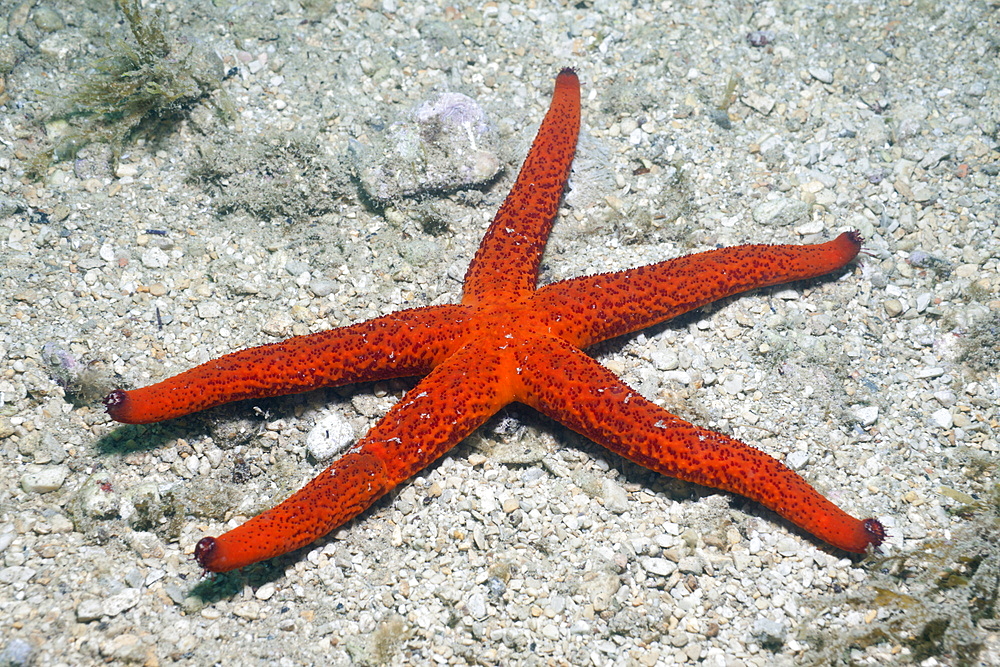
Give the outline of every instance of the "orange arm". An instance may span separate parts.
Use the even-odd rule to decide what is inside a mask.
[[[844,266],[856,256],[863,240],[857,232],[846,232],[829,242],[812,245],[745,245],[699,253],[633,269],[566,280],[540,288],[531,303],[548,315],[539,318],[550,327],[549,332],[584,348],[606,339],[653,325],[725,297],[750,289],[820,276]]]
[[[117,421],[125,423],[151,423],[186,415],[225,403],[251,398],[261,398],[299,393],[322,387],[424,374],[449,353],[454,345],[453,340],[466,324],[469,310],[457,304],[401,311],[365,322],[231,353],[149,386],[134,390],[115,390],[104,399],[109,415]]]
[[[614,452],[649,469],[680,479],[739,494],[762,504],[823,541],[848,552],[863,553],[869,545],[877,546],[884,540],[884,530],[877,519],[859,520],[849,515],[821,495],[802,477],[766,453],[727,436],[697,427],[682,420],[644,398],[582,352],[557,339],[538,337],[544,341],[525,349],[522,365],[523,394],[519,399]]]
[[[195,557],[206,571],[225,572],[286,553],[311,543],[357,515],[398,484],[433,462],[478,427],[511,399],[499,356],[481,347],[470,346],[457,352],[409,391],[356,446],[285,501],[221,536],[203,538],[196,547]]]
[[[568,68],[562,70],[556,80],[551,104],[513,187],[491,224],[465,275],[463,303],[473,305],[488,303],[494,294],[502,294],[505,302],[525,298],[534,292],[540,259],[560,202],[575,151],[580,122],[580,84],[575,72]]]

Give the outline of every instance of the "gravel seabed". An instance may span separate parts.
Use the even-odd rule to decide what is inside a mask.
[[[859,264],[825,279],[753,292],[592,351],[642,394],[687,419],[745,440],[789,463],[836,503],[858,516],[879,516],[890,533],[885,554],[907,553],[949,538],[967,520],[946,511],[958,504],[942,487],[981,498],[997,481],[988,461],[998,450],[996,318],[1000,309],[998,8],[995,2],[696,3],[529,3],[335,2],[156,3],[170,35],[216,52],[230,75],[216,94],[175,119],[171,131],[127,145],[116,165],[93,148],[31,180],[24,161],[61,128],[46,117],[106,48],[99,36],[122,24],[110,2],[31,1],[4,4],[0,27],[0,441],[0,655],[10,664],[417,664],[672,665],[909,664],[917,659],[905,636],[838,646],[882,617],[829,601],[871,585],[872,566],[826,547],[749,501],[654,475],[515,405],[446,457],[324,541],[272,562],[207,581],[191,558],[195,544],[276,503],[322,469],[305,445],[314,424],[360,437],[413,382],[366,384],[235,406],[157,426],[125,427],[109,422],[94,393],[151,383],[221,354],[414,306],[458,300],[464,268],[517,172],[562,66],[576,67],[583,85],[583,130],[574,176],[544,261],[542,282],[643,264],[727,244],[817,242],[854,227],[867,239]],[[361,197],[347,169],[415,106],[446,91],[463,93],[483,107],[499,138],[502,172],[489,186],[394,200],[380,208]],[[213,185],[195,177],[213,146],[215,167],[242,149],[293,160],[292,135],[316,147],[295,182],[275,185],[273,172],[237,170]],[[1000,664],[997,625],[989,618],[976,627],[982,664]],[[953,664],[946,654],[920,658],[925,665]],[[275,206],[270,188],[294,194]]]

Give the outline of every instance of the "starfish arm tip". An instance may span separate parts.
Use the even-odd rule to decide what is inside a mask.
[[[213,558],[217,553],[217,542],[215,538],[210,536],[203,538],[195,545],[194,558],[205,572],[211,572],[215,573],[225,571],[225,569],[220,569],[218,563],[214,562],[218,558]]]
[[[883,543],[887,536],[886,530],[880,521],[875,518],[869,518],[862,521],[862,525],[869,543],[873,546],[877,548]]]
[[[130,410],[130,400],[127,392],[121,389],[115,389],[106,396],[102,401],[108,415],[113,419],[120,422],[127,422],[127,416]]]

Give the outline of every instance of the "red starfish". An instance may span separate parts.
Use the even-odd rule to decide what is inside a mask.
[[[440,457],[506,404],[523,402],[622,456],[657,472],[752,498],[830,545],[858,554],[882,543],[885,533],[878,519],[856,520],[823,497],[802,478],[771,456],[732,438],[691,425],[650,402],[580,350],[601,341],[652,325],[747,289],[824,275],[848,264],[860,250],[861,236],[853,231],[818,245],[749,245],[710,251],[628,270],[565,280],[536,289],[538,266],[574,156],[580,120],[580,86],[575,71],[565,68],[557,77],[552,102],[516,182],[488,230],[466,274],[462,304],[404,310],[366,322],[232,353],[146,388],[131,391],[115,390],[104,400],[109,414],[120,422],[149,424],[236,400],[284,395],[361,381],[427,374],[350,451],[281,504],[217,538],[206,537],[197,544],[194,556],[207,571],[225,572],[305,546],[364,511],[378,498]]]

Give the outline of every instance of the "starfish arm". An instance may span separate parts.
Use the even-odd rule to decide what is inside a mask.
[[[217,538],[206,537],[197,544],[195,556],[204,569],[214,572],[228,571],[289,552],[311,543],[365,510],[384,494],[434,461],[467,436],[511,399],[513,390],[508,389],[500,358],[473,345],[460,350],[436,368],[403,397],[358,444],[299,491],[280,504]]]
[[[112,419],[125,423],[151,423],[181,416],[233,401],[299,393],[326,386],[336,386],[356,382],[424,374],[445,358],[454,346],[452,340],[464,330],[469,316],[468,307],[450,305],[405,310],[354,325],[289,339],[281,342],[238,351],[208,362],[155,384],[135,390],[115,390],[103,400]]]
[[[863,553],[869,545],[878,546],[884,538],[884,531],[877,519],[858,520],[846,513],[821,495],[800,476],[766,453],[724,435],[699,428],[676,417],[641,396],[583,353],[562,341],[538,337],[541,341],[526,349],[521,360],[523,392],[518,399],[624,457],[659,473],[745,496],[762,504],[818,538],[845,551]]]
[[[557,77],[551,104],[511,191],[496,215],[470,265],[465,277],[463,303],[472,305],[489,303],[498,295],[514,300],[526,298],[534,291],[540,259],[558,207],[574,155],[580,123],[580,86],[575,71],[565,68]]]
[[[859,253],[862,240],[858,232],[846,232],[829,242],[811,245],[745,245],[699,253],[633,269],[566,280],[539,288],[531,303],[541,315],[541,324],[550,333],[565,339],[582,348],[612,337],[644,328],[745,290],[819,276],[843,267]]]

